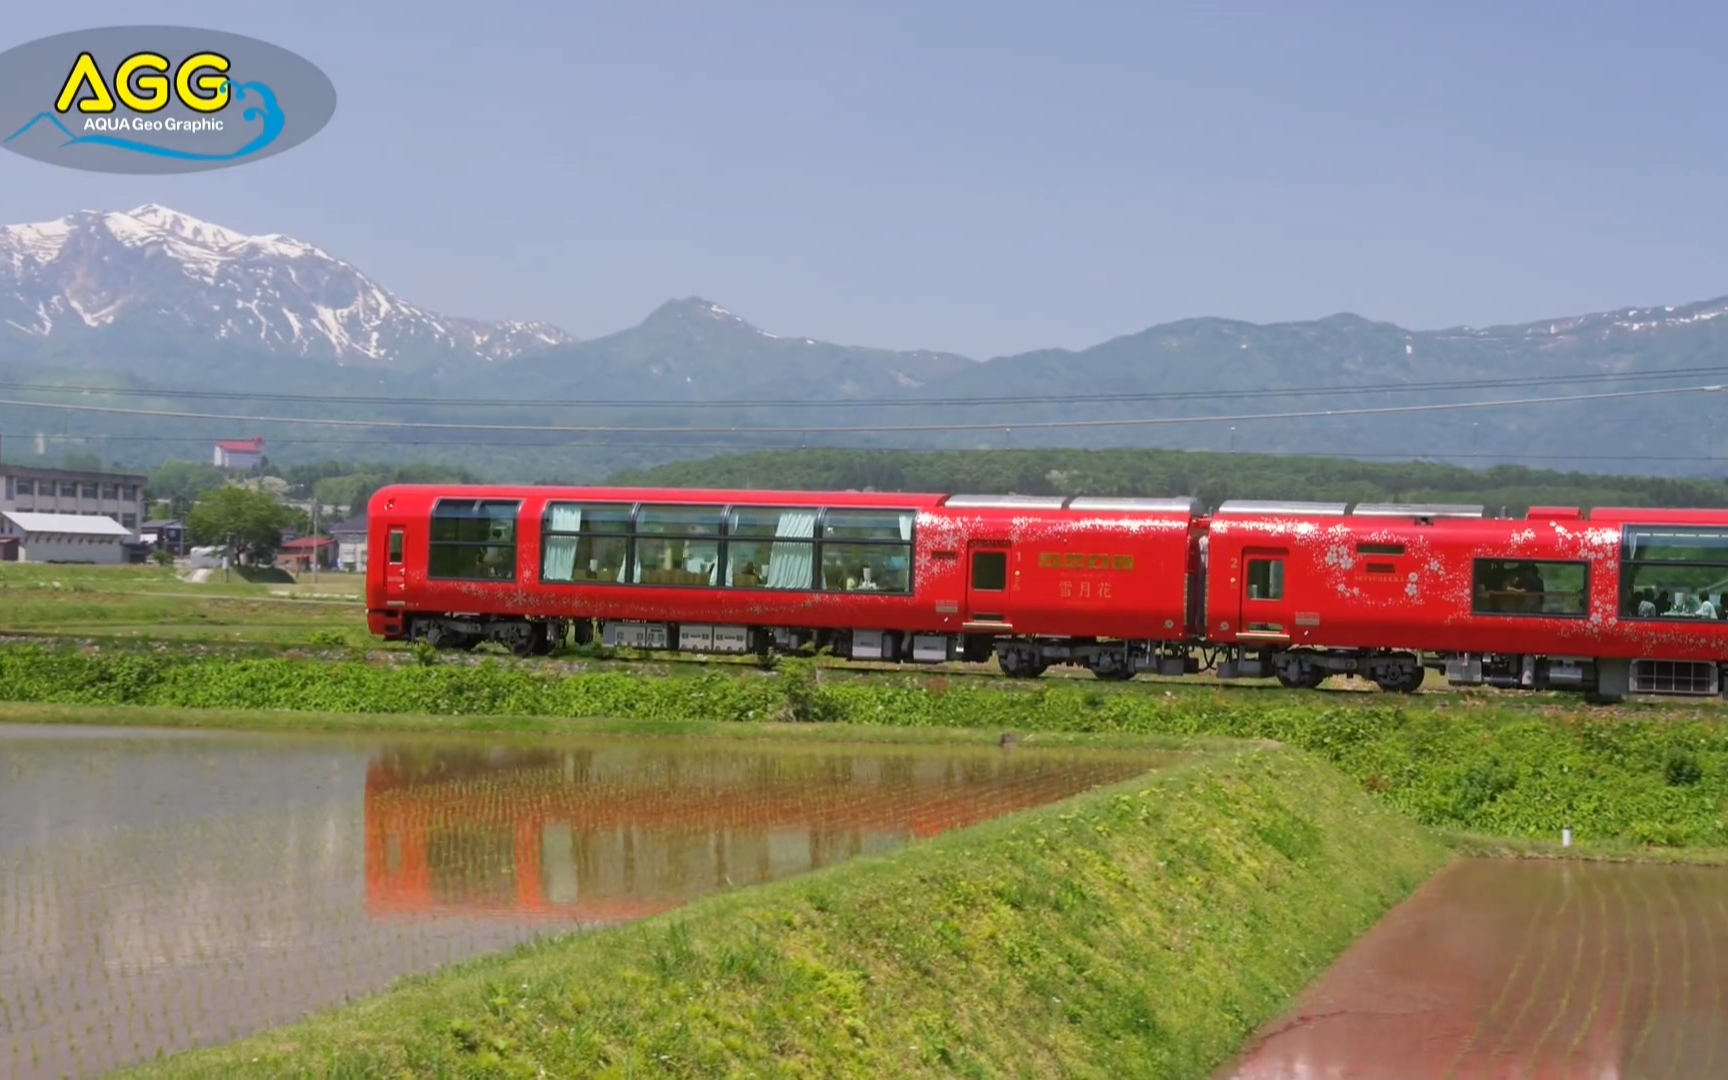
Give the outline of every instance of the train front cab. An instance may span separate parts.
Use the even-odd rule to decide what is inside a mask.
[[[368,555],[365,588],[368,627],[371,634],[390,640],[403,640],[409,632],[407,613],[407,549],[413,514],[398,504],[403,500],[400,492],[386,487],[373,495],[368,507]]]

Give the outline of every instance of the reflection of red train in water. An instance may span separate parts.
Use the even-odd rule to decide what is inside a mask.
[[[924,662],[996,659],[1009,675],[1034,678],[1054,663],[1079,664],[1108,679],[1215,669],[1220,678],[1276,677],[1287,686],[1315,687],[1334,673],[1360,674],[1389,691],[1413,691],[1431,667],[1459,685],[1576,689],[1614,700],[1630,692],[1706,695],[1721,692],[1728,653],[1728,511],[1535,508],[1522,518],[1487,517],[1481,507],[1228,502],[1206,516],[1196,500],[416,485],[384,488],[370,502],[367,607],[373,633],[463,649],[494,639],[525,655],[543,654],[567,636],[639,648],[734,654],[815,643],[852,659]]]
[[[436,753],[418,761],[408,753],[382,755],[368,769],[365,799],[367,905],[374,913],[494,912],[606,922],[644,917],[723,889],[775,880],[1061,798],[1093,786],[1129,778],[1150,768],[1151,758],[1009,753],[835,752],[602,748],[583,746],[565,750]]]

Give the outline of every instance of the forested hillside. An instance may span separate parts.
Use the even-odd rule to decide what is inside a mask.
[[[1210,507],[1227,498],[1466,503],[1519,512],[1533,505],[1728,507],[1728,482],[1711,479],[1669,479],[1600,475],[1500,466],[1482,470],[1423,463],[1369,463],[1351,460],[1156,450],[1040,450],[968,452],[868,452],[813,449],[716,457],[616,473],[609,483],[682,487],[723,487],[1087,495],[1196,496]]]

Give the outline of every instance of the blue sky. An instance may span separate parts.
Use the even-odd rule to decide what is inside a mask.
[[[0,47],[78,27],[146,22],[198,25],[259,36],[307,56],[331,75],[341,97],[335,121],[311,142],[263,163],[204,175],[153,178],[83,174],[0,153],[0,222],[156,202],[248,232],[287,232],[347,259],[405,298],[453,315],[550,320],[585,338],[626,328],[668,297],[702,294],[776,333],[888,347],[946,349],[981,357],[1051,346],[1082,347],[1162,321],[1205,314],[1272,322],[1349,311],[1418,328],[1531,320],[1631,304],[1676,303],[1728,294],[1728,216],[1718,212],[1728,159],[1716,122],[1728,80],[1720,55],[1728,11],[1722,4],[1268,3],[779,2],[579,4],[384,0],[156,3],[142,20],[137,5],[103,0],[70,6],[12,4]]]

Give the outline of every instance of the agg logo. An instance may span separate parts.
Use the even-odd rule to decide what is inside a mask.
[[[318,67],[288,50],[237,34],[181,27],[113,27],[59,34],[0,52],[0,146],[34,160],[88,171],[155,174],[203,171],[261,160],[305,142],[330,122],[337,102],[333,84]]]

